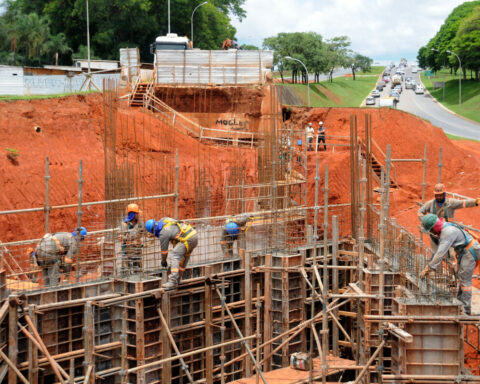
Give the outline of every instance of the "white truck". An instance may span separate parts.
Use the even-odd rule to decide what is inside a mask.
[[[396,74],[391,77],[391,85],[392,89],[395,85],[401,85],[402,79],[402,77],[400,75]]]
[[[155,43],[150,44],[150,51],[153,55],[158,50],[186,50],[191,49],[188,37],[180,37],[174,33],[169,33],[165,36],[160,36],[156,38]]]
[[[394,98],[392,97],[387,97],[385,98],[380,98],[379,101],[379,107],[387,107],[396,108],[396,102]]]

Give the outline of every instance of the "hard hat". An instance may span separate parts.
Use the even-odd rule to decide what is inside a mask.
[[[310,123],[308,123],[309,126],[313,126],[312,125],[311,121]]]
[[[35,253],[33,248],[31,247],[29,247],[26,252],[26,256],[30,256]]]
[[[79,227],[75,228],[74,232],[72,232],[72,233],[75,238],[77,234],[80,234],[80,239],[83,240],[85,239],[83,238],[87,235],[87,231],[86,228],[82,226],[83,227],[77,228]]]
[[[422,226],[425,232],[429,233],[436,223],[438,219],[437,215],[433,214],[428,214],[424,216],[421,219]]]
[[[139,208],[137,204],[133,203],[128,205],[127,210],[128,213],[132,212],[139,213]]]
[[[239,231],[239,228],[237,223],[231,221],[226,224],[226,230],[227,234],[232,235],[238,235]]]
[[[319,124],[322,125],[323,125],[323,121],[319,121]]]
[[[155,226],[156,223],[154,219],[150,219],[146,221],[145,227],[146,231],[153,234],[153,230]]]
[[[444,194],[446,192],[444,184],[440,183],[439,183],[435,185],[434,190],[434,194],[437,195]]]

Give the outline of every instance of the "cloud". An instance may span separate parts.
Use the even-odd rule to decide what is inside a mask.
[[[246,0],[245,5],[247,16],[241,23],[237,20],[232,20],[237,30],[237,40],[241,43],[247,43],[261,46],[264,38],[276,35],[281,32],[299,32],[314,31],[326,38],[343,35],[347,35],[352,41],[352,50],[376,59],[408,57],[415,58],[419,48],[427,43],[435,34],[453,9],[464,2],[463,0],[339,0]]]

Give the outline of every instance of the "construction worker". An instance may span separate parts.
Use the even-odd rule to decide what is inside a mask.
[[[440,183],[435,185],[434,192],[434,199],[427,201],[418,211],[419,220],[425,215],[431,213],[435,214],[439,217],[443,218],[446,222],[454,220],[455,211],[459,209],[473,207],[480,205],[480,198],[460,200],[446,197],[445,185]]]
[[[223,252],[226,257],[233,257],[233,246],[235,241],[239,239],[239,235],[244,241],[244,233],[248,228],[247,224],[251,220],[251,216],[245,214],[243,215],[238,215],[227,219],[225,227],[222,231],[220,243]],[[245,248],[245,244],[242,244],[244,250]]]
[[[313,145],[314,135],[314,129],[312,125],[312,123],[308,123],[307,127],[306,128],[306,133],[308,145],[308,151],[312,151],[313,150],[312,143]]]
[[[472,283],[472,277],[476,262],[480,257],[480,245],[466,230],[456,223],[445,222],[435,214],[427,214],[421,218],[423,230],[438,238],[438,247],[433,257],[421,273],[421,277],[424,278],[432,271],[436,270],[451,247],[453,247],[455,251],[457,259],[457,277],[460,284],[457,297],[463,304],[465,313],[471,315]]]
[[[43,282],[46,287],[58,286],[60,279],[60,271],[65,273],[67,282],[70,278],[70,273],[73,266],[73,258],[77,250],[77,241],[83,241],[88,232],[84,227],[80,227],[71,232],[59,232],[51,234],[47,232],[37,245],[35,252],[30,256],[35,258],[36,262],[42,269]]]
[[[319,121],[318,135],[317,138],[317,152],[321,142],[323,142],[324,149],[326,152],[326,146],[325,137],[326,129],[322,121]]]
[[[123,275],[140,272],[141,263],[142,239],[144,232],[144,225],[140,218],[140,213],[139,206],[134,203],[128,205],[127,210],[127,215],[124,219],[121,225],[122,272]]]
[[[222,48],[223,50],[234,49],[240,50],[241,49],[237,42],[228,38],[227,38],[223,41],[222,46]]]
[[[168,290],[177,288],[187,265],[192,252],[198,243],[198,235],[195,229],[190,225],[171,218],[166,217],[158,221],[151,219],[146,222],[145,227],[146,231],[159,238],[161,246],[161,266],[167,269],[168,265],[167,261],[169,244],[171,241],[173,248],[170,259],[171,263],[171,272],[168,279],[168,282],[163,284],[162,288]]]
[[[444,184],[439,183],[435,185],[434,192],[434,199],[427,201],[418,211],[418,216],[420,220],[429,213],[434,214],[441,218],[446,222],[454,220],[455,210],[464,208],[473,207],[480,205],[480,198],[474,199],[458,200],[460,199],[447,198]],[[430,236],[432,253],[435,253],[438,244],[438,240],[435,236]]]

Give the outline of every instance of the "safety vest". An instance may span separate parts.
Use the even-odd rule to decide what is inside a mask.
[[[454,247],[454,249],[457,255],[458,261],[459,265],[460,264],[461,258],[465,255],[467,251],[471,253],[476,263],[478,260],[477,256],[472,247],[475,241],[475,240],[472,235],[471,235],[460,225],[456,223],[445,223],[444,226],[452,226],[457,228],[461,231],[464,236],[465,240],[464,244],[456,247]]]
[[[189,224],[183,223],[178,221],[174,219],[166,218],[167,219],[162,219],[164,223],[165,228],[173,225],[179,227],[179,233],[175,237],[172,243],[176,244],[179,242],[183,242],[189,254],[189,249],[188,240],[192,237],[197,234],[196,230]]]

